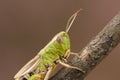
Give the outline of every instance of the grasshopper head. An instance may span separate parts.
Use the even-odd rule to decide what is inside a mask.
[[[60,44],[64,44],[64,45],[69,47],[70,44],[70,40],[68,34],[65,32],[63,31],[59,33],[54,37],[56,37],[56,41]]]
[[[56,35],[55,38],[55,39],[58,44],[58,46],[62,46],[61,52],[62,50],[65,57],[66,56],[65,53],[69,51],[70,51],[70,39],[68,34],[67,33],[67,32],[62,31]]]

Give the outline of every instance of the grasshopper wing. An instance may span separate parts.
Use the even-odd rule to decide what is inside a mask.
[[[30,60],[24,67],[23,66],[20,70],[14,77],[15,80],[20,80],[20,78],[26,74],[27,74],[32,71],[36,69],[38,67],[40,59],[40,55],[35,56],[32,60]]]

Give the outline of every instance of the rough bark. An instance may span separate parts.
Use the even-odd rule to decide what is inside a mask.
[[[120,41],[120,11],[104,28],[96,37],[92,40],[91,41],[80,53],[78,53],[80,56],[80,58],[76,57],[73,58],[70,64],[71,65],[78,67],[84,70],[85,72],[84,74],[81,72],[74,69],[64,68],[63,68],[60,70],[58,72],[55,76],[50,79],[51,80],[83,80],[88,73],[94,69],[96,65],[100,63],[110,52],[112,50],[117,46]]]

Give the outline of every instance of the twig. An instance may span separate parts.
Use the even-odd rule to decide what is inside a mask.
[[[120,41],[120,11],[105,27],[89,44],[79,53],[80,57],[81,58],[75,57],[73,58],[70,64],[74,66],[78,67],[84,70],[85,71],[87,72],[84,74],[81,72],[74,69],[62,68],[55,76],[50,79],[51,80],[83,80],[88,73],[93,69],[94,69],[96,65],[100,63],[109,53],[112,50],[117,46]]]

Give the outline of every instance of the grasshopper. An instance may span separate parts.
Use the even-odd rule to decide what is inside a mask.
[[[66,26],[66,30],[64,31],[59,32],[58,34],[54,36],[52,40],[42,49],[40,51],[37,55],[24,66],[14,77],[15,80],[48,80],[51,74],[54,70],[58,64],[60,64],[64,66],[69,68],[73,68],[78,70],[82,72],[85,72],[82,69],[72,66],[66,63],[65,63],[70,54],[75,54],[76,56],[76,53],[72,53],[70,50],[70,39],[68,33],[69,29],[70,31],[71,26],[73,23],[78,13],[81,9],[80,10],[74,13],[69,19]]]

